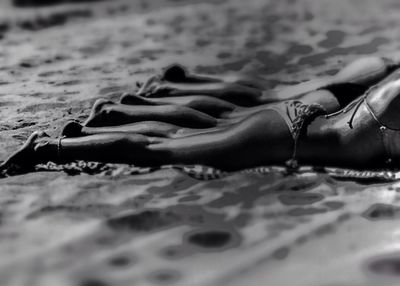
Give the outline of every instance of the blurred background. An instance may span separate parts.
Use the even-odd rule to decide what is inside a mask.
[[[107,175],[57,172],[40,172],[0,179],[0,285],[26,286],[183,285],[250,285],[359,286],[398,285],[400,262],[399,226],[400,200],[398,183],[368,183],[352,180],[344,181],[319,173],[289,176],[273,170],[267,174],[234,173],[222,179],[210,181],[199,180],[176,168],[143,174],[124,175],[122,166]],[[32,0],[0,0],[0,156],[1,161],[22,145],[32,131],[43,130],[55,138],[68,120],[84,121],[97,98],[116,100],[124,93],[136,91],[136,84],[157,73],[172,63],[180,63],[192,71],[212,74],[233,73],[245,71],[264,77],[269,83],[268,92],[312,78],[333,74],[345,64],[362,56],[395,54],[400,48],[400,3],[396,0],[197,0],[106,0],[102,1]]]

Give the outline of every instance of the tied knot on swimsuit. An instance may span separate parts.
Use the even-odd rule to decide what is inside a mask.
[[[305,104],[300,101],[295,100],[285,102],[286,113],[286,117],[290,123],[289,128],[294,141],[293,153],[291,159],[285,162],[289,172],[293,172],[299,168],[297,157],[298,145],[299,139],[305,131],[305,127],[309,125],[316,117],[327,114],[326,110],[319,104]]]

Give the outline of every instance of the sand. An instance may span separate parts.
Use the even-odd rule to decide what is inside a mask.
[[[147,174],[108,176],[82,174],[73,176],[60,172],[40,172],[0,179],[0,285],[78,285],[318,285],[397,285],[400,261],[398,220],[400,216],[399,183],[372,183],[338,180],[328,175],[312,173],[286,176],[279,172],[264,174],[234,174],[221,179],[209,181],[198,180],[176,170],[168,169]],[[174,62],[184,64],[194,71],[218,74],[247,69],[268,79],[272,90],[320,75],[332,74],[345,63],[364,55],[394,53],[399,47],[400,7],[396,0],[373,1],[341,0],[264,1],[259,0],[203,1],[134,1],[129,0],[89,4],[64,5],[45,8],[16,10],[2,2],[0,8],[0,117],[0,160],[15,151],[33,130],[44,130],[55,137],[68,119],[85,120],[93,101],[102,97],[116,100],[122,93],[135,90],[136,83]]]

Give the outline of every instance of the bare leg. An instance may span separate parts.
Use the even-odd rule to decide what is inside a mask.
[[[174,64],[166,69],[163,74],[161,78],[164,81],[175,83],[201,83],[205,84],[210,83],[233,83],[262,90],[268,89],[268,81],[263,78],[259,76],[245,73],[241,73],[217,76],[213,75],[206,75],[202,74],[190,73],[182,66],[178,64]]]
[[[183,96],[194,95],[206,95],[222,99],[241,106],[252,106],[260,103],[260,99],[262,92],[262,90],[252,87],[242,85],[235,83],[218,82],[214,83],[175,83],[154,81],[150,84],[146,84],[144,88],[139,91],[138,95],[149,97]]]
[[[51,161],[62,161],[85,160],[121,163],[130,163],[140,166],[149,166],[167,164],[202,164],[228,170],[233,170],[267,164],[282,163],[290,157],[293,145],[291,136],[284,120],[273,111],[265,111],[256,114],[238,124],[222,130],[208,132],[203,134],[171,139],[167,138],[150,137],[137,134],[115,133],[108,133],[76,138],[67,138],[60,141],[55,139],[46,139],[38,143],[33,140],[25,149],[34,154],[36,159],[42,156]],[[12,157],[9,162],[13,161]]]
[[[152,97],[171,96],[200,95],[207,95],[220,98],[242,106],[251,106],[262,103],[269,103],[289,99],[297,98],[309,92],[320,89],[332,84],[347,83],[353,83],[368,86],[375,84],[389,74],[399,64],[392,63],[380,57],[365,57],[351,63],[346,66],[335,75],[323,77],[301,83],[297,85],[286,87],[273,91],[265,91],[269,87],[261,82],[257,84],[259,81],[255,76],[254,83],[246,84],[251,81],[251,77],[247,75],[247,79],[239,80],[232,80],[222,77],[206,80],[204,76],[198,76],[204,80],[196,81],[185,80],[185,78],[191,78],[183,71],[175,73],[181,75],[176,79],[172,76],[166,77],[174,81],[170,82],[161,79],[158,81],[153,79],[151,83],[144,87],[139,94]],[[192,78],[196,78],[195,74]],[[175,70],[180,70],[176,67]]]
[[[178,126],[162,122],[151,121],[147,121],[123,125],[117,126],[95,127],[87,127],[82,125],[77,122],[72,121],[66,124],[63,129],[61,135],[64,137],[73,138],[92,135],[98,134],[111,133],[120,133],[139,134],[148,136],[170,138],[175,138],[198,134],[219,130],[226,127],[218,127],[203,129],[199,129],[185,128]]]
[[[184,106],[192,108],[218,118],[241,118],[249,116],[257,112],[267,109],[272,106],[280,102],[263,104],[251,107],[241,107],[220,99],[207,96],[193,96],[173,97],[147,98],[136,95],[126,94],[121,97],[121,103],[125,104],[140,105],[163,105],[172,104]],[[330,91],[322,89],[305,94],[298,98],[298,99],[307,104],[318,103],[322,105],[329,113],[334,112],[342,108],[339,104],[336,98]]]
[[[340,105],[337,99],[330,91],[321,89],[313,92],[307,93],[298,99],[305,104],[319,104],[325,109],[327,113],[332,113],[337,111],[344,107]],[[263,104],[258,106],[245,108],[241,110],[233,112],[227,114],[226,117],[230,119],[237,119],[249,116],[257,112],[268,109],[275,105],[277,105],[280,103],[273,103],[269,104]]]
[[[23,146],[3,163],[0,166],[1,170],[12,168],[22,169],[31,167],[38,163],[46,162],[52,159],[57,151],[57,145],[52,145],[48,143],[53,140],[45,132],[37,131],[32,133]],[[41,148],[45,145],[49,145],[44,153],[40,152]]]
[[[190,108],[174,105],[148,106],[133,106],[118,104],[105,100],[99,99],[94,105],[91,113],[84,125],[88,127],[110,126],[114,126],[142,121],[146,121],[150,120],[155,121],[161,121],[166,123],[175,124],[183,127],[198,128],[208,128],[216,126],[219,123],[223,123],[222,121],[203,113]]]
[[[208,83],[223,82],[223,80],[219,78],[210,76],[208,75],[198,75],[190,74],[185,67],[182,66],[178,64],[174,64],[166,68],[161,77],[162,80],[174,83]]]
[[[130,105],[178,105],[188,107],[215,117],[223,118],[225,114],[233,111],[245,109],[226,101],[214,97],[197,95],[199,96],[170,97],[152,98],[146,98],[141,96],[130,94],[124,94],[121,98],[120,103]]]
[[[138,104],[142,101],[152,104],[163,104],[163,101],[177,104],[181,103],[185,106],[189,106],[196,110],[198,107],[205,108],[204,113],[210,114],[213,107],[214,102],[212,97],[204,96],[167,97],[163,98],[145,98],[138,96],[126,95],[127,100],[131,100]],[[252,107],[238,107],[232,104],[230,105],[218,105],[219,101],[226,102],[219,99],[214,99],[216,104],[214,108],[215,113],[211,114],[218,118],[235,119],[242,119],[256,113],[269,108],[274,105],[279,104],[279,103],[264,104]],[[341,108],[342,108],[334,95],[327,90],[318,90],[304,95],[298,99],[307,104],[318,103],[322,105],[326,110],[329,113],[335,112]]]
[[[399,65],[389,63],[381,57],[364,57],[350,63],[343,68],[334,75],[330,76],[322,77],[307,81],[291,86],[286,86],[277,91],[274,96],[284,99],[293,98],[297,98],[302,95],[315,90],[323,88],[332,84],[347,83],[351,83],[369,86],[375,84],[384,78],[394,70]],[[268,101],[271,96],[269,92],[263,94],[261,101]]]

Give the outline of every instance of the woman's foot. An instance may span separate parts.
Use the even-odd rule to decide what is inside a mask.
[[[62,128],[61,135],[62,137],[71,138],[83,136],[82,131],[83,126],[78,122],[74,121],[70,121]]]
[[[212,75],[208,75],[192,74],[188,72],[186,68],[178,64],[174,64],[166,68],[166,69],[161,77],[161,80],[173,83],[197,84],[218,83],[228,83],[240,85],[261,90],[265,90],[271,87],[268,81],[254,72],[241,72],[234,74],[223,75],[218,77]]]
[[[153,91],[153,90],[162,80],[160,75],[153,75],[144,82],[141,86],[137,92],[137,95],[145,97],[146,96]]]
[[[45,140],[50,137],[44,132],[42,131],[36,131],[31,135],[20,149],[8,158],[5,162],[0,165],[0,169],[3,170],[19,169],[20,170],[31,168],[37,164],[46,160],[46,158],[40,155],[37,151],[38,148],[48,144],[49,140]]]
[[[178,64],[173,64],[165,69],[161,78],[162,80],[171,82],[176,83],[185,83],[187,80],[187,73],[184,67]]]
[[[107,107],[117,104],[113,102],[105,99],[97,99],[92,108],[91,112],[87,120],[84,122],[83,126],[93,127],[100,126],[104,120],[104,118],[107,112]]]
[[[132,105],[158,105],[153,102],[141,96],[129,93],[126,93],[121,96],[120,101],[121,104]]]
[[[171,92],[174,89],[169,85],[173,84],[171,82],[169,83],[161,78],[161,76],[152,76],[146,81],[137,93],[138,96],[145,97],[158,97],[169,96]]]

